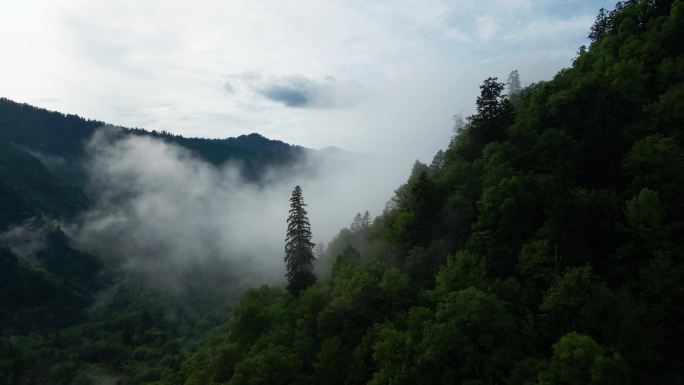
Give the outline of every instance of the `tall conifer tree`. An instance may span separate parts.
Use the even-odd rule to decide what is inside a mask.
[[[299,291],[315,283],[316,278],[312,271],[315,258],[313,251],[315,244],[311,241],[312,235],[309,221],[305,207],[306,205],[303,200],[302,190],[300,186],[296,186],[293,191],[290,200],[290,205],[289,216],[287,222],[287,229],[285,249],[285,260],[287,269],[288,289],[292,294],[297,295]]]

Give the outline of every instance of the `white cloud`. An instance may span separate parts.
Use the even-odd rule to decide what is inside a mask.
[[[347,226],[355,213],[368,209],[375,215],[379,214],[400,179],[382,158],[345,153],[312,153],[291,168],[267,170],[266,183],[262,185],[244,182],[236,164],[213,165],[195,157],[188,150],[148,137],[112,135],[117,131],[104,129],[98,132],[88,145],[88,171],[91,193],[96,203],[74,224],[65,226],[78,248],[103,258],[106,263],[131,272],[145,274],[149,281],[162,287],[177,288],[179,277],[196,267],[222,268],[231,279],[226,286],[263,282],[282,281],[285,268],[283,261],[284,240],[291,190],[296,185],[302,186],[315,242],[329,242],[342,227]],[[11,242],[12,246],[20,246],[29,251],[35,249],[40,242],[25,237],[26,229],[18,228],[0,238],[7,240],[26,238],[25,243]]]

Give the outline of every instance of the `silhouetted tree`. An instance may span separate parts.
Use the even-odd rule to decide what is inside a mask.
[[[285,250],[285,260],[287,268],[288,291],[296,296],[303,289],[315,283],[316,278],[312,272],[315,257],[313,253],[313,248],[315,244],[311,241],[312,235],[309,221],[302,194],[302,190],[300,186],[296,186],[293,191],[290,201],[290,205],[289,216],[287,222],[287,230]]]
[[[481,152],[485,145],[493,141],[498,141],[502,139],[504,135],[505,128],[512,123],[515,115],[515,110],[512,103],[507,99],[503,93],[505,85],[499,82],[497,78],[493,77],[488,77],[480,87],[481,92],[476,101],[477,112],[467,118],[469,122],[467,133],[467,138],[468,148],[464,155],[472,160],[480,156]]]
[[[601,8],[595,20],[595,22],[592,26],[589,33],[588,38],[593,42],[600,40],[610,29],[610,14],[603,8]]]
[[[476,101],[477,113],[476,117],[480,120],[492,120],[497,118],[501,111],[502,93],[504,89],[504,84],[500,83],[496,77],[488,77],[480,87],[481,92],[480,96],[478,96]]]

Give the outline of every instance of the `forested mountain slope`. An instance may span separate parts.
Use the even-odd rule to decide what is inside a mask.
[[[314,285],[295,298],[281,288],[264,287],[247,292],[226,329],[207,339],[204,347],[182,364],[180,371],[163,376],[159,383],[176,384],[571,384],[679,384],[684,382],[684,358],[679,343],[684,340],[684,279],[682,226],[684,218],[684,151],[682,147],[684,116],[684,1],[631,1],[599,16],[590,36],[595,39],[588,50],[581,49],[571,68],[559,72],[553,80],[529,86],[519,95],[503,96],[503,86],[494,79],[485,80],[475,113],[430,166],[417,164],[409,181],[398,189],[393,205],[371,225],[344,229],[328,249],[332,273],[331,280]]]

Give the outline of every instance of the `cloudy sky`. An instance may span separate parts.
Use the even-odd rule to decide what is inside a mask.
[[[258,132],[266,136],[314,148],[337,146],[353,151],[401,154],[406,161],[418,158],[428,161],[432,154],[447,143],[454,113],[471,114],[480,82],[489,75],[505,78],[512,69],[519,69],[523,84],[550,78],[558,70],[569,65],[600,7],[613,7],[613,0],[406,0],[384,1],[352,0],[222,0],[168,1],[2,0],[0,18],[0,96],[119,125],[165,130],[189,136],[222,137]]]

